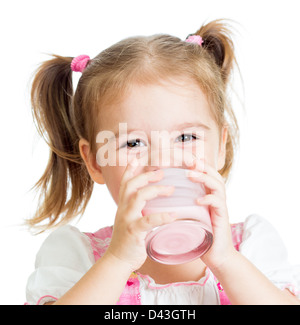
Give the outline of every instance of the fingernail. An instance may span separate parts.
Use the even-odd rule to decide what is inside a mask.
[[[162,174],[158,171],[154,171],[148,176],[150,177],[149,180],[151,182],[157,182],[161,180],[162,176]]]
[[[174,190],[175,189],[174,186],[164,186],[162,190],[163,193],[167,194],[171,194]]]
[[[174,186],[166,186],[165,188],[169,191],[174,190]]]
[[[186,174],[187,172],[187,176],[192,177],[197,177],[201,176],[201,173],[196,171],[187,171]]]

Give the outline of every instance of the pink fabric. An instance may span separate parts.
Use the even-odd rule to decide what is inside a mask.
[[[243,222],[239,223],[233,224],[231,226],[232,238],[234,246],[237,251],[239,251],[239,247],[242,241],[243,229]]]
[[[89,237],[92,248],[95,260],[95,262],[102,256],[103,256],[109,245],[111,237],[112,237],[112,227],[106,227],[101,229],[94,233],[84,233]]]
[[[71,70],[75,72],[83,72],[87,65],[90,59],[91,58],[87,55],[79,55],[72,60],[71,65]]]
[[[123,292],[118,300],[117,305],[141,305],[141,298],[139,290],[139,286],[138,273],[133,272],[129,278]],[[89,237],[93,251],[94,256],[96,261],[104,254],[109,245],[112,234],[112,227],[107,227],[101,229],[95,233],[84,233]],[[232,236],[234,247],[238,250],[242,240],[243,228],[243,223],[238,223],[231,226]],[[230,302],[227,296],[220,283],[215,277],[216,284],[219,290],[219,296],[221,305],[230,305]],[[202,285],[206,283],[208,276],[207,277]],[[141,275],[139,275],[147,278],[147,276]],[[170,284],[163,287],[166,287],[173,284]],[[182,283],[183,286],[188,284]],[[177,285],[181,285],[179,282]]]
[[[136,273],[134,271],[129,278],[123,291],[117,303],[117,305],[141,305],[141,296],[139,290],[139,280]]]
[[[53,302],[59,299],[55,297],[50,295],[45,295],[41,297],[40,297],[36,304],[37,305],[41,305],[45,304],[44,300],[46,299],[49,301]],[[27,302],[25,302],[24,305],[31,305]],[[47,299],[48,298],[49,298],[51,299]]]
[[[44,304],[43,300],[47,298],[50,298],[50,301],[53,302],[59,299],[50,295],[46,295],[44,296],[43,296],[38,300],[37,305]]]
[[[112,236],[112,227],[107,227],[102,229],[101,229],[95,233],[84,233],[89,237],[93,251],[95,262],[104,254],[108,247]],[[116,305],[140,305],[141,301],[139,289],[139,281],[135,272],[133,272],[129,278],[125,287]]]
[[[231,227],[232,236],[233,244],[236,250],[239,250],[240,243],[242,242],[243,228],[243,224],[242,222],[240,223],[232,224]],[[231,305],[231,304],[226,294],[219,281],[215,278],[216,283],[217,281],[217,286],[219,290],[219,294],[220,302],[221,305]]]

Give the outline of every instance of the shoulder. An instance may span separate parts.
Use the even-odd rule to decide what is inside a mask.
[[[248,216],[244,222],[243,227],[243,234],[241,248],[246,249],[251,249],[250,245],[256,248],[260,247],[263,248],[268,248],[272,249],[268,252],[270,253],[276,249],[276,255],[286,255],[286,250],[282,240],[278,232],[272,224],[266,219],[258,215],[254,214],[249,216]]]
[[[272,272],[276,270],[284,268],[288,266],[288,256],[286,248],[278,232],[270,222],[261,216],[254,214],[247,217],[243,225],[243,230],[242,241],[240,245],[240,252],[262,271],[267,272]]]
[[[45,240],[41,246],[37,254],[36,259],[36,267],[55,265],[60,265],[62,266],[80,260],[83,265],[89,265],[93,258],[92,251],[89,239],[85,234],[75,227],[70,225],[65,225],[53,231]]]
[[[244,221],[242,241],[240,245],[240,252],[246,257],[278,287],[282,289],[287,288],[296,295],[299,294],[300,281],[300,277],[296,276],[296,272],[299,272],[299,268],[291,265],[288,260],[288,253],[284,244],[278,232],[270,222],[264,218],[258,215],[251,215]]]
[[[253,214],[246,218],[243,225],[243,231],[242,242],[240,246],[241,251],[246,254],[254,254],[259,255],[259,251],[263,251],[268,253],[268,259],[272,258],[272,256],[281,257],[286,258],[287,252],[282,240],[278,232],[272,224],[267,220],[259,215]]]
[[[41,246],[36,257],[35,268],[34,272],[30,275],[27,283],[26,292],[27,302],[30,304],[42,304],[49,301],[54,301],[59,298],[77,282],[90,268],[96,262],[93,253],[93,248],[90,237],[75,227],[70,225],[66,225],[59,228],[50,233]],[[95,234],[102,234],[101,230]]]
[[[259,232],[262,234],[268,232],[277,232],[273,225],[265,218],[257,214],[252,214],[247,217],[244,222],[244,227],[247,231],[249,234],[255,232],[255,233]]]

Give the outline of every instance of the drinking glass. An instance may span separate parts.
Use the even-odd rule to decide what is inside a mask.
[[[162,168],[164,176],[160,181],[150,184],[173,186],[175,187],[173,194],[167,197],[160,196],[148,201],[142,211],[143,216],[155,213],[168,212],[172,212],[176,214],[177,218],[172,223],[156,227],[147,233],[146,240],[146,247],[148,256],[152,259],[160,263],[174,265],[188,262],[198,258],[206,252],[211,247],[213,239],[212,228],[208,206],[200,206],[196,204],[196,199],[206,194],[205,188],[203,184],[194,182],[189,179],[187,175],[188,169],[172,167],[174,168]]]

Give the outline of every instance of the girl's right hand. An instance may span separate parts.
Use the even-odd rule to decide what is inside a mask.
[[[146,186],[149,182],[157,182],[162,178],[163,174],[162,170],[152,171],[146,172],[133,177],[133,174],[137,166],[137,161],[135,158],[126,168],[122,178],[119,193],[119,198],[118,207],[115,220],[111,242],[105,254],[111,254],[130,267],[132,272],[140,268],[147,258],[145,242],[146,233],[155,227],[172,222],[177,217],[172,213],[161,213],[142,216],[142,211],[147,201],[159,196],[170,196],[173,192],[175,187],[154,185]]]

